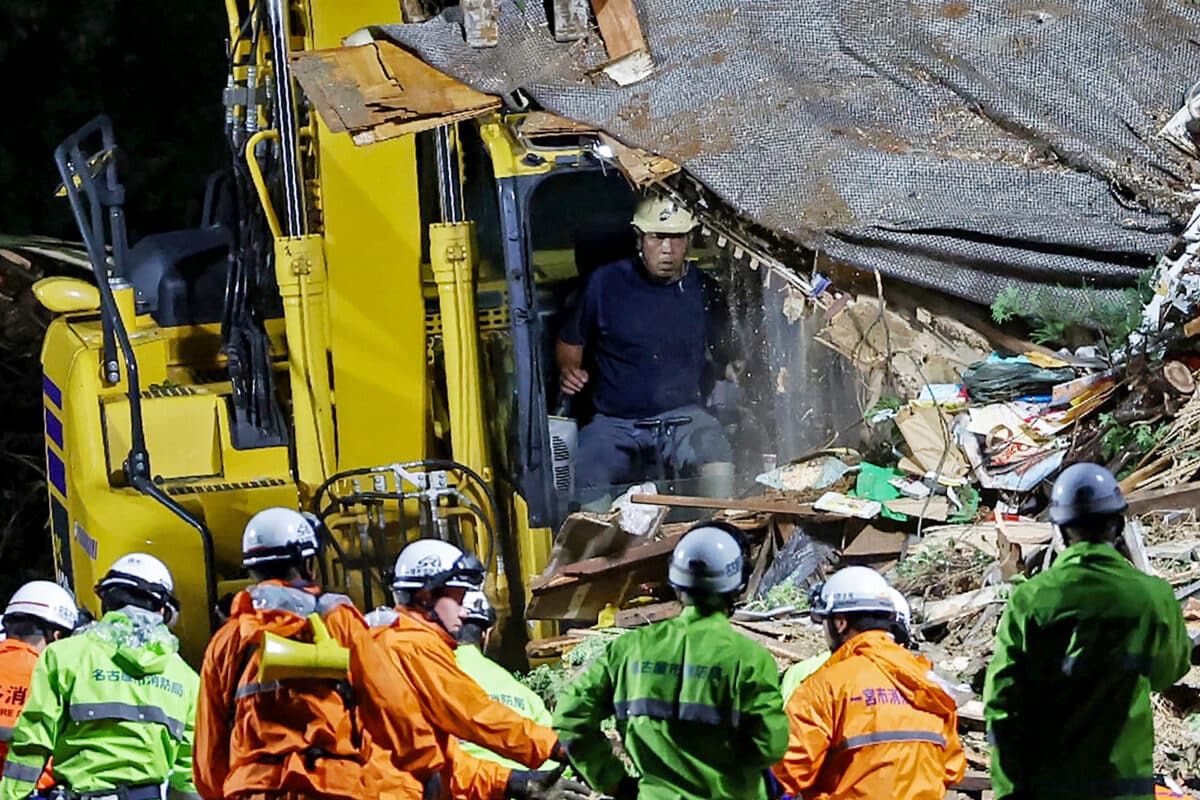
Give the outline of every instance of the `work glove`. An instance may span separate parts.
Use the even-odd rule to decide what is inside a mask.
[[[510,775],[506,788],[506,797],[512,800],[591,800],[595,795],[587,785],[564,777],[563,773],[566,767],[565,763],[552,771],[524,771],[514,770]]]

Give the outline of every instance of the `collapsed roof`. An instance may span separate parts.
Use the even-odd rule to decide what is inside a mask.
[[[474,49],[463,38],[459,6],[421,24],[385,25],[371,31],[414,52],[429,65],[485,94],[506,96],[521,88],[549,111],[603,129],[625,143],[673,159],[749,220],[845,262],[986,304],[1006,285],[1043,284],[1113,288],[1130,285],[1167,245],[1186,219],[1193,168],[1185,156],[1155,135],[1200,73],[1200,9],[1179,0],[949,0],[818,0],[808,3],[774,0],[637,0],[636,5],[655,68],[648,79],[621,87],[600,72],[609,58],[598,36],[566,44],[554,41],[542,1],[500,3],[498,48]]]

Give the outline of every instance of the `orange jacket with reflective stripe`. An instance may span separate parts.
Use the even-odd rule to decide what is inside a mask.
[[[4,766],[14,726],[27,699],[31,676],[40,652],[26,642],[11,638],[0,641],[0,771]],[[37,784],[37,789],[47,789],[54,785],[51,768],[48,764]]]
[[[335,682],[321,679],[292,679],[264,684],[257,682],[263,634],[268,631],[285,638],[312,641],[311,624],[307,621],[308,605],[320,613],[331,636],[344,646],[367,634],[362,614],[337,595],[325,595],[320,608],[315,608],[319,589],[313,586],[291,586],[281,581],[266,581],[236,595],[229,620],[216,632],[206,651],[201,672],[201,689],[197,707],[193,774],[199,795],[210,800],[264,792],[278,792],[354,799],[373,796],[366,768],[370,753],[369,741]]]
[[[440,785],[439,797],[450,797],[451,786],[472,787],[473,797],[501,797],[511,770],[475,760],[452,743],[453,737],[471,741],[505,757],[534,768],[549,758],[557,742],[556,734],[491,699],[481,687],[457,666],[452,648],[457,645],[440,626],[416,612],[401,608],[399,617],[390,626],[371,629],[374,646],[357,648],[352,657],[352,670],[356,686],[362,686],[365,693],[360,712],[373,743],[372,767],[382,799],[420,797],[424,786]]]
[[[895,643],[886,631],[870,631],[851,637],[834,652],[827,663],[798,688],[786,706],[791,731],[788,752],[774,770],[784,789],[791,794],[803,793],[805,800],[875,800],[888,797],[922,800],[944,798],[947,786],[962,780],[967,764],[957,732],[956,703],[927,676],[932,664]]]

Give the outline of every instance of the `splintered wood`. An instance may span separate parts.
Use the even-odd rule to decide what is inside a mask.
[[[621,86],[630,85],[646,78],[652,73],[654,67],[632,0],[592,0],[592,5],[610,60],[603,68],[604,73]]]
[[[292,72],[332,133],[350,131],[356,144],[363,145],[480,116],[500,108],[500,99],[479,92],[441,73],[397,45],[377,40],[366,45],[320,50],[293,56]]]

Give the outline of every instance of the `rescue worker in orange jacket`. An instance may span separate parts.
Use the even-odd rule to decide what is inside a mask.
[[[588,787],[533,770],[548,759],[564,757],[556,734],[491,699],[486,692],[457,666],[453,651],[456,633],[466,612],[462,605],[465,592],[480,588],[484,575],[480,561],[448,542],[424,538],[407,546],[397,559],[394,578],[395,614],[387,624],[371,630],[374,646],[354,650],[351,670],[366,689],[360,712],[376,749],[371,762],[382,799],[450,798],[534,800],[588,798]],[[524,772],[470,757],[454,741],[455,737],[475,743],[532,769]]]
[[[70,635],[79,620],[75,601],[69,592],[51,581],[32,581],[19,588],[11,598],[3,614],[3,622],[6,638],[0,642],[0,770],[4,764],[16,721],[28,697],[31,676],[40,654],[49,643]],[[55,784],[48,765],[37,784],[39,790],[47,789]]]
[[[202,686],[197,708],[194,774],[197,790],[207,800],[222,798],[310,797],[354,799],[374,796],[366,769],[370,745],[357,720],[348,679],[302,675],[273,680],[260,676],[266,634],[310,643],[326,633],[344,645],[367,634],[364,620],[347,596],[323,592],[312,580],[311,564],[319,546],[313,524],[305,515],[287,508],[270,508],[252,516],[243,534],[243,563],[256,583],[234,597],[229,618],[215,634],[206,651],[201,672]]]
[[[889,587],[881,575],[867,567],[842,568],[814,593],[811,604],[813,618],[823,623],[832,653],[828,661],[796,690],[786,707],[790,728],[789,749],[774,771],[785,792],[804,795],[805,800],[841,800],[894,797],[909,800],[932,800],[945,797],[947,787],[962,780],[967,765],[957,730],[956,702],[928,676],[933,665],[895,642],[889,632],[895,613]]]

